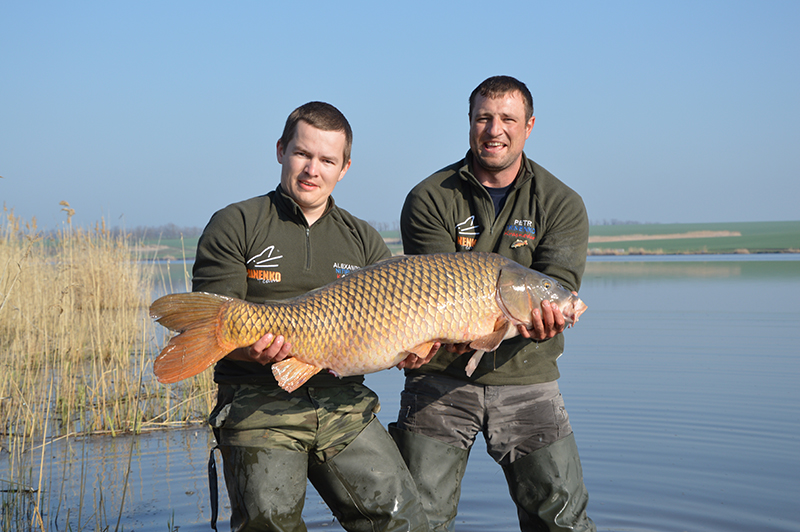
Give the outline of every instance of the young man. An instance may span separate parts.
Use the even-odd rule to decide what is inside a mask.
[[[417,531],[429,530],[414,483],[392,439],[374,416],[379,404],[376,394],[363,385],[363,377],[340,378],[321,372],[291,394],[279,388],[271,372],[271,363],[291,355],[291,346],[268,333],[251,347],[238,349],[216,364],[213,377],[218,384],[218,401],[209,418],[223,458],[224,474],[232,507],[231,526],[233,530],[306,531],[301,515],[308,477],[346,530]],[[277,158],[282,167],[280,185],[271,193],[233,204],[214,214],[199,240],[193,275],[193,291],[210,292],[257,302],[295,297],[335,280],[339,276],[391,256],[380,235],[366,223],[336,206],[330,194],[349,168],[352,133],[346,118],[332,105],[313,101],[291,112],[277,146]]]
[[[559,376],[556,360],[563,353],[565,318],[555,307],[545,303],[533,312],[534,326],[530,331],[520,326],[519,336],[504,341],[495,353],[485,355],[470,378],[464,371],[470,356],[465,345],[446,346],[424,367],[407,371],[398,423],[389,427],[414,477],[433,531],[452,531],[469,451],[478,432],[483,432],[489,454],[503,467],[523,531],[595,531],[595,526],[585,513],[588,496],[584,485],[579,457],[565,407],[556,380]],[[532,98],[526,86],[514,78],[500,76],[487,79],[470,95],[470,148],[464,159],[437,172],[416,186],[408,195],[401,216],[402,238],[406,254],[483,251],[496,252],[557,279],[570,290],[577,291],[584,271],[588,239],[588,219],[581,197],[522,153],[534,123]]]

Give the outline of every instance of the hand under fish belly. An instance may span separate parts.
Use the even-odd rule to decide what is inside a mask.
[[[158,299],[150,307],[150,315],[168,329],[178,332],[154,361],[154,371],[160,382],[173,383],[200,373],[237,348],[251,345],[267,332],[284,336],[291,345],[291,357],[271,366],[280,387],[292,392],[323,368],[339,376],[362,375],[395,366],[411,352],[424,358],[435,343],[467,343],[477,351],[467,368],[470,374],[483,352],[495,350],[503,339],[516,335],[518,324],[531,328],[533,311],[546,299],[560,309],[568,325],[572,325],[587,308],[584,303],[555,280],[497,254],[469,252],[394,257],[358,270],[319,289],[288,300],[256,304],[233,298],[200,292],[168,295]]]

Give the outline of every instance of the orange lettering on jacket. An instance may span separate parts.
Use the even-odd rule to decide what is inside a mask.
[[[477,239],[468,237],[462,236],[458,236],[457,239],[457,244],[463,247],[471,248],[475,246],[476,242],[476,240]]]
[[[249,278],[258,280],[265,283],[273,283],[281,281],[281,272],[277,271],[259,270],[251,269],[247,269],[247,277]]]

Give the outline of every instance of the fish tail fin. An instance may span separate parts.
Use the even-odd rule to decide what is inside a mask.
[[[221,314],[232,298],[211,294],[199,293],[173,294],[157,299],[150,307],[150,314],[158,323],[180,334],[171,339],[154,361],[153,370],[159,381],[163,383],[173,383],[198,374],[212,365],[238,346],[221,342],[218,332],[221,322]]]

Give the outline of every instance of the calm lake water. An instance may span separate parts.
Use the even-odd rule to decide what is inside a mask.
[[[585,481],[590,494],[589,511],[599,530],[621,532],[800,531],[800,519],[796,509],[800,460],[800,256],[724,257],[681,259],[591,260],[580,295],[589,307],[577,326],[566,332],[566,351],[560,361],[560,383],[582,458]],[[53,501],[62,500],[60,507],[52,503],[44,517],[54,529],[63,530],[67,513],[75,531],[80,497],[92,508],[101,497],[107,501],[108,515],[81,515],[83,529],[114,528],[119,518],[123,530],[163,530],[171,524],[183,531],[209,530],[207,464],[210,435],[204,426],[129,437],[74,439],[49,446],[46,460],[51,479],[67,470],[67,479],[47,496]],[[482,439],[473,449],[464,484],[457,525],[458,532],[518,531],[515,509],[510,501],[502,471],[486,454]],[[380,395],[383,407],[378,417],[386,424],[396,418],[403,373],[391,370],[368,376],[368,384]],[[309,530],[342,530],[310,485],[305,513]],[[220,530],[228,530],[227,500],[222,482]],[[124,475],[130,458],[131,468],[123,511],[119,516]]]

